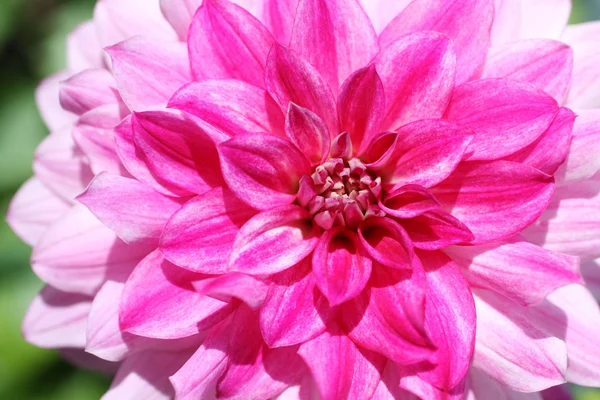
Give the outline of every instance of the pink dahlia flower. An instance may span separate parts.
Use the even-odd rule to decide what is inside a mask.
[[[273,399],[539,399],[566,395],[555,387],[567,381],[600,387],[600,309],[579,275],[579,258],[594,260],[600,240],[598,188],[600,112],[583,110],[600,106],[597,24],[565,28],[571,6],[567,0],[490,0],[263,0],[161,0],[100,0],[93,18],[69,37],[69,70],[43,83],[38,93],[41,112],[53,132],[37,151],[33,177],[16,196],[7,216],[15,231],[33,246],[32,268],[48,285],[33,302],[23,325],[26,339],[42,347],[70,349],[69,356],[85,363],[111,362],[119,370],[105,399]]]

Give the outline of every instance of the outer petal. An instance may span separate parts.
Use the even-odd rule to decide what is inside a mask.
[[[300,346],[299,353],[308,365],[316,382],[323,400],[335,400],[369,398],[375,391],[386,360],[382,356],[364,349],[360,349],[337,327],[333,326],[330,330],[316,338]]]
[[[282,271],[293,266],[309,255],[315,247],[319,239],[320,230],[317,225],[312,223],[310,214],[299,206],[289,205],[258,214],[245,223],[236,236],[230,260],[231,269],[250,274],[271,274]]]
[[[552,0],[548,1],[540,0],[527,0],[521,2],[522,8],[520,35],[523,38],[536,38],[540,37],[554,39],[558,39],[561,34],[566,27],[571,11],[571,0]]]
[[[173,213],[178,210],[181,205],[181,201],[161,195],[150,188],[132,179],[102,173],[95,178],[88,188],[78,199],[84,205],[101,221],[127,243],[149,245],[158,243],[158,239],[166,222]]]
[[[571,87],[567,101],[567,105],[581,109],[600,108],[600,96],[598,96],[598,91],[600,87],[600,75],[598,72],[597,66],[600,61],[600,56],[598,36],[600,32],[600,23],[596,22],[586,23],[567,27],[561,40],[573,47],[575,58],[575,62]],[[568,0],[555,0],[566,4]]]
[[[449,39],[444,35],[432,32],[418,32],[400,38],[381,51],[375,59],[378,74],[381,78],[385,90],[386,110],[381,130],[393,130],[409,122],[427,118],[437,118],[442,116],[450,98],[454,84],[456,61]]]
[[[547,130],[554,119],[559,109],[555,99],[530,85],[502,79],[486,79],[473,81],[460,86],[454,90],[452,99],[446,112],[447,118],[474,131],[476,135],[471,143],[471,160],[490,160],[500,158],[516,152],[534,141]]]
[[[490,32],[494,16],[494,6],[492,0],[461,0],[450,2],[442,0],[414,0],[386,27],[379,37],[379,42],[383,48],[404,35],[419,31],[434,31],[442,33],[452,39],[457,56],[457,73],[456,78],[458,83],[463,83],[473,76],[482,65],[485,60],[490,41]]]
[[[137,37],[110,47],[106,49],[112,60],[112,68],[120,94],[129,108],[135,111],[143,111],[154,106],[164,106],[176,90],[190,80],[189,63],[186,50],[184,44],[176,42],[162,42]]]
[[[354,71],[367,65],[378,51],[377,36],[368,17],[357,0],[299,0],[290,44],[290,48],[313,65],[321,73],[336,95],[341,84]]]
[[[490,51],[481,78],[505,78],[522,82],[530,83],[554,97],[559,103],[563,103],[569,90],[573,68],[573,50],[562,42],[542,39],[528,39],[494,48]]]
[[[472,367],[469,373],[469,393],[467,397],[470,400],[484,400],[491,397],[500,400],[542,400],[546,398],[540,393],[525,393],[513,391],[501,383],[491,378],[484,372],[476,368]],[[553,400],[568,400],[559,398]],[[552,400],[551,398],[545,400]]]
[[[207,296],[203,296],[193,291],[192,281],[202,279],[203,276],[181,269],[168,262],[158,251],[154,251],[143,260],[138,265],[127,281],[121,301],[119,316],[121,331],[147,337],[161,339],[177,339],[195,335],[205,328],[214,325],[227,315],[229,309],[225,303]]]
[[[62,292],[50,286],[46,286],[31,303],[23,322],[23,335],[27,341],[37,346],[47,348],[84,348],[86,342],[85,338],[86,320],[91,307],[91,298],[85,295]]]
[[[226,0],[205,0],[203,4],[194,17],[187,42],[188,46],[192,71],[196,80],[230,78],[247,82],[260,87],[264,85],[263,75],[265,63],[270,49],[274,41],[271,35],[261,22],[244,9]]]
[[[101,50],[102,48],[96,27],[93,21],[86,21],[73,30],[67,38],[67,65],[69,71],[82,71],[91,68],[100,68],[104,66],[104,61],[103,54]]]
[[[510,237],[519,232],[539,217],[548,204],[554,191],[553,178],[531,167],[507,161],[496,161],[488,163],[464,163],[445,181],[433,188],[432,192],[440,202],[444,208],[466,225],[476,235],[472,244],[483,243]]]
[[[62,108],[77,115],[81,115],[97,107],[108,104],[114,104],[120,102],[120,97],[117,91],[115,81],[111,73],[104,69],[89,69],[74,75],[61,82],[59,95],[60,103]]]
[[[314,276],[311,270],[310,259],[306,259],[296,266],[271,277],[272,284],[260,312],[260,324],[262,336],[269,347],[289,346],[303,343],[322,333],[325,329],[325,322],[320,314],[328,307],[324,296],[316,289]]]
[[[343,228],[327,230],[321,237],[312,257],[313,273],[317,286],[327,299],[332,307],[351,299],[359,294],[365,287],[371,275],[372,261],[364,251],[357,234],[347,231]]]
[[[329,154],[331,139],[330,134],[327,129],[321,118],[309,110],[290,102],[286,120],[286,134],[292,143],[298,147],[313,166],[323,163]]]
[[[287,46],[290,42],[298,1],[299,0],[264,0],[263,17],[265,24],[278,42]]]
[[[63,109],[60,104],[59,99],[60,82],[69,77],[66,72],[60,72],[43,80],[37,88],[35,94],[36,103],[43,120],[48,128],[52,131],[57,131],[68,127],[77,119],[75,115]]]
[[[217,188],[189,201],[171,217],[164,229],[160,241],[160,250],[167,259],[177,265],[195,272],[210,274],[219,274],[228,272],[228,261],[233,248],[233,242],[241,226],[251,217],[257,213],[236,197],[231,191],[225,188]]]
[[[180,40],[187,40],[189,28],[195,13],[202,3],[202,0],[160,0],[160,5],[161,11],[166,20],[169,22],[178,35]]]
[[[295,200],[299,181],[302,176],[310,174],[310,163],[302,153],[291,143],[287,140],[268,135],[239,135],[218,146],[223,176],[228,185],[237,196],[252,207],[262,210],[267,210],[280,205],[290,204]]]

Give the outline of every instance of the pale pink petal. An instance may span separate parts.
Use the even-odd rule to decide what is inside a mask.
[[[436,250],[457,244],[467,244],[475,238],[470,229],[459,220],[450,214],[440,210],[432,210],[411,219],[401,221],[401,224],[408,234],[415,248],[426,250]]]
[[[399,38],[407,34],[420,31],[433,31],[441,33],[452,39],[457,58],[456,83],[462,83],[470,79],[484,63],[490,41],[490,32],[494,16],[494,6],[490,0],[458,0],[451,2],[440,0],[414,0],[389,24],[379,37],[379,44],[384,48]]]
[[[437,118],[442,117],[450,99],[454,83],[456,60],[449,40],[446,36],[433,32],[418,32],[400,38],[381,51],[375,59],[378,73],[384,85],[386,110],[381,130],[394,130],[407,123],[426,118]]]
[[[309,62],[319,71],[336,95],[341,85],[354,71],[367,65],[378,51],[377,36],[373,27],[368,17],[357,0],[299,0],[290,43],[290,49]]]
[[[185,45],[181,43],[151,40],[139,37],[135,37],[105,49],[111,57],[113,73],[121,96],[130,109],[136,111],[143,111],[149,108],[166,105],[169,100],[176,90],[191,80],[187,53]]]
[[[43,235],[33,252],[31,261],[33,270],[40,278],[57,288],[64,291],[94,295],[106,279],[122,280],[126,278],[140,260],[152,250],[146,246],[131,246],[118,239],[113,232],[94,217],[88,209],[81,205],[75,205]]]
[[[316,69],[309,63],[279,44],[275,44],[270,51],[265,71],[265,83],[267,90],[280,107],[282,111],[287,112],[290,101],[311,111],[317,115],[324,121],[331,136],[335,137],[339,131],[335,99],[329,86]]]
[[[579,260],[575,257],[553,252],[527,242],[518,236],[497,244],[478,246],[454,246],[444,251],[462,268],[466,278],[473,286],[493,290],[525,306],[529,306],[539,303],[555,290],[567,284],[581,282],[581,277],[578,270]]]
[[[62,108],[74,114],[81,115],[97,107],[109,104],[119,103],[120,99],[113,76],[106,69],[88,69],[72,76],[60,83],[60,88],[59,99]]]
[[[402,269],[411,269],[414,256],[413,246],[408,235],[401,225],[390,218],[381,218],[371,217],[363,222],[360,226],[358,231],[362,245],[369,255],[376,261],[388,267]]]
[[[509,299],[487,291],[478,290],[475,297],[477,313],[477,335],[473,365],[512,390],[530,392],[539,391],[564,382],[564,375],[567,369],[567,349],[564,341],[551,335],[547,328],[536,322],[536,310],[532,307],[522,307]]]
[[[472,367],[469,373],[469,387],[470,391],[467,397],[468,400],[484,400],[492,398],[498,400],[553,400],[549,398],[545,399],[540,393],[525,393],[514,391],[510,389],[501,383],[493,379],[479,369]],[[568,400],[566,399],[553,399],[556,400]]]
[[[315,250],[312,257],[313,274],[317,286],[327,299],[331,307],[336,306],[357,296],[365,287],[370,278],[372,266],[372,260],[365,252],[357,234],[342,228],[330,229],[323,233]]]
[[[202,3],[202,0],[160,0],[160,8],[163,15],[177,33],[180,40],[185,41],[188,37],[188,32],[194,15]]]
[[[494,47],[519,40],[520,28],[522,13],[522,0],[494,0],[495,10],[494,21],[491,32],[491,41],[492,47]]]
[[[553,178],[538,170],[528,166],[508,161],[496,161],[487,163],[464,163],[446,180],[431,190],[443,207],[467,226],[475,236],[473,243],[483,243],[508,238],[519,232],[538,218],[547,206],[554,192]]]
[[[403,219],[408,218],[413,218],[429,211],[439,209],[440,205],[430,192],[426,189],[417,185],[404,185],[394,190],[387,194],[383,201],[380,200],[379,207],[388,214],[394,217]]]
[[[260,324],[262,336],[269,347],[291,346],[302,343],[315,337],[325,330],[325,324],[322,315],[323,311],[327,309],[327,303],[324,296],[318,291],[315,285],[315,279],[311,270],[310,259],[306,259],[296,266],[271,277],[272,284],[260,312]]]
[[[220,130],[229,137],[241,134],[247,134],[259,132],[264,132],[283,136],[284,126],[284,116],[272,98],[262,89],[244,82],[235,80],[208,80],[189,84],[180,89],[169,102],[169,107],[178,109],[189,113],[209,123]]]
[[[261,22],[244,9],[226,0],[204,0],[203,4],[194,17],[187,40],[192,71],[195,80],[214,79],[224,79],[229,78],[247,82],[260,87],[264,87],[264,68],[269,51],[274,41],[271,35]]]
[[[227,273],[229,269],[228,262],[236,235],[243,224],[257,212],[241,201],[229,190],[225,188],[217,188],[189,201],[171,217],[164,229],[160,241],[160,250],[167,259],[177,265],[195,272],[211,274]]]
[[[35,98],[37,107],[47,127],[52,131],[59,131],[69,127],[77,119],[75,115],[63,109],[60,104],[59,98],[60,82],[68,78],[69,75],[63,71],[49,77],[42,81],[35,91]]]
[[[375,29],[377,34],[381,33],[384,29],[405,7],[409,5],[412,0],[360,0],[361,5],[369,17]]]
[[[32,246],[36,245],[39,240],[42,236],[56,220],[70,209],[70,204],[66,202],[52,192],[38,179],[34,177],[25,182],[13,198],[8,208],[6,218],[7,222],[13,231],[23,240],[28,244]]]
[[[86,343],[85,334],[87,317],[91,307],[92,298],[86,295],[63,292],[58,290],[51,286],[46,286],[33,300],[24,319],[22,329],[25,340],[37,346],[45,348],[84,348]]]
[[[583,276],[587,289],[591,292],[598,301],[600,301],[600,260],[596,259],[597,260],[590,260],[582,262],[580,267],[582,276]]]
[[[104,67],[104,60],[101,46],[96,28],[93,21],[87,21],[80,25],[71,32],[67,39],[67,60],[68,70],[72,72],[76,72],[91,68],[100,68]]]
[[[338,100],[338,108],[341,127],[341,131],[349,132],[354,149],[355,155],[361,155],[367,147],[374,136],[379,132],[379,128],[383,120],[385,109],[385,96],[383,84],[380,77],[378,76],[374,63],[369,66],[357,71],[350,76],[343,84],[340,90],[340,94]]]
[[[561,105],[565,99],[570,86],[573,67],[573,49],[561,42],[544,39],[530,39],[512,43],[491,49],[481,78],[505,78],[521,82],[530,83],[554,97]]]
[[[598,93],[600,89],[600,75],[597,66],[600,61],[600,54],[599,45],[600,23],[595,21],[567,27],[564,33],[560,39],[572,47],[574,51],[574,58],[575,62],[571,87],[567,100],[567,104],[571,107],[575,107],[579,109],[600,108],[600,97]],[[569,2],[566,0],[554,0],[556,1]]]
[[[305,108],[298,106],[294,103],[290,101],[286,121],[286,134],[292,143],[298,147],[313,166],[323,163],[329,154],[331,139],[330,135],[323,121],[316,114]]]
[[[182,200],[167,197],[156,192],[147,186],[133,179],[101,173],[92,182],[83,194],[77,197],[78,201],[85,205],[97,218],[118,235],[121,239],[130,244],[142,244],[146,245],[157,244],[162,230],[170,216],[181,207]]]
[[[237,196],[252,207],[262,210],[267,210],[280,205],[290,204],[295,200],[300,178],[305,175],[309,175],[311,171],[309,162],[299,149],[287,140],[269,135],[253,134],[255,135],[239,135],[219,145],[218,148],[223,176],[228,185]]]
[[[458,87],[454,90],[452,99],[446,112],[447,118],[477,133],[471,143],[471,160],[488,160],[497,159],[516,152],[534,141],[547,130],[559,110],[558,104],[553,98],[531,85],[502,79],[487,79],[472,81]]]
[[[269,283],[262,280],[242,273],[233,272],[217,276],[219,277],[205,279],[193,282],[194,289],[201,295],[206,295],[225,302],[232,302],[233,298],[241,300],[253,309],[257,309],[261,308],[267,294],[269,287]]]
[[[252,218],[242,226],[235,239],[230,259],[231,270],[253,274],[271,274],[279,272],[291,267],[307,257],[314,249],[319,239],[320,230],[317,225],[313,224],[309,213],[296,205],[289,205],[260,213]]]
[[[521,0],[522,9],[520,33],[520,38],[543,38],[558,39],[567,25],[571,11],[571,0]]]
[[[299,0],[265,0],[264,3],[262,19],[263,19],[265,24],[278,42],[286,46],[289,44],[291,37],[298,1]]]
[[[210,297],[200,295],[193,290],[192,281],[202,279],[202,275],[193,273],[175,266],[164,259],[160,252],[154,251],[139,263],[127,281],[121,300],[119,315],[120,326],[122,331],[145,337],[161,339],[176,339],[193,336],[205,329],[221,321],[229,312],[228,304]]]
[[[329,330],[316,338],[300,346],[299,353],[308,365],[319,389],[322,400],[368,399],[374,394],[380,379],[385,363],[385,357],[364,349],[359,348],[334,324]]]

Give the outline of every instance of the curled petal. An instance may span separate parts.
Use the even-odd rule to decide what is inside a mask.
[[[403,219],[416,217],[426,212],[439,209],[440,205],[433,195],[426,189],[418,185],[404,185],[394,190],[387,195],[384,200],[379,202],[379,207],[388,214],[394,217]]]
[[[113,76],[105,69],[88,69],[70,77],[61,83],[60,92],[60,101],[62,108],[75,114],[81,115],[97,107],[109,104],[114,104],[120,102],[120,97],[115,84]]]
[[[298,106],[292,102],[290,102],[286,120],[286,135],[303,153],[310,162],[314,165],[323,163],[328,155],[331,139],[329,132],[321,119],[316,114],[305,108]]]
[[[414,247],[425,250],[438,250],[456,244],[465,244],[471,242],[475,237],[468,227],[450,214],[440,210],[432,210],[411,219],[400,221],[403,227],[409,235]]]
[[[361,242],[365,249],[371,257],[378,262],[388,267],[403,269],[411,269],[414,255],[413,247],[409,237],[401,225],[389,218],[379,218],[373,217],[364,221],[359,228],[359,234]]]
[[[233,272],[219,276],[215,278],[209,278],[193,282],[193,286],[198,293],[202,295],[207,295],[225,302],[231,302],[232,298],[236,298],[242,300],[251,308],[256,309],[261,307],[267,294],[268,285],[263,281],[247,275]]]

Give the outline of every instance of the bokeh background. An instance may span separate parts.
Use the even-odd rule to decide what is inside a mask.
[[[0,215],[4,215],[11,198],[20,185],[32,174],[31,166],[34,149],[47,133],[37,111],[33,96],[36,85],[44,77],[62,69],[65,63],[65,37],[76,25],[92,16],[95,0],[0,0]],[[39,349],[24,342],[20,332],[21,320],[29,302],[42,285],[29,268],[30,249],[12,233],[2,218],[0,222],[0,399],[23,400],[98,400],[109,385],[110,379],[102,374],[73,367],[62,359],[56,351]],[[600,0],[573,0],[574,7],[571,24],[600,18]],[[600,391],[575,388],[577,400],[600,400]]]

